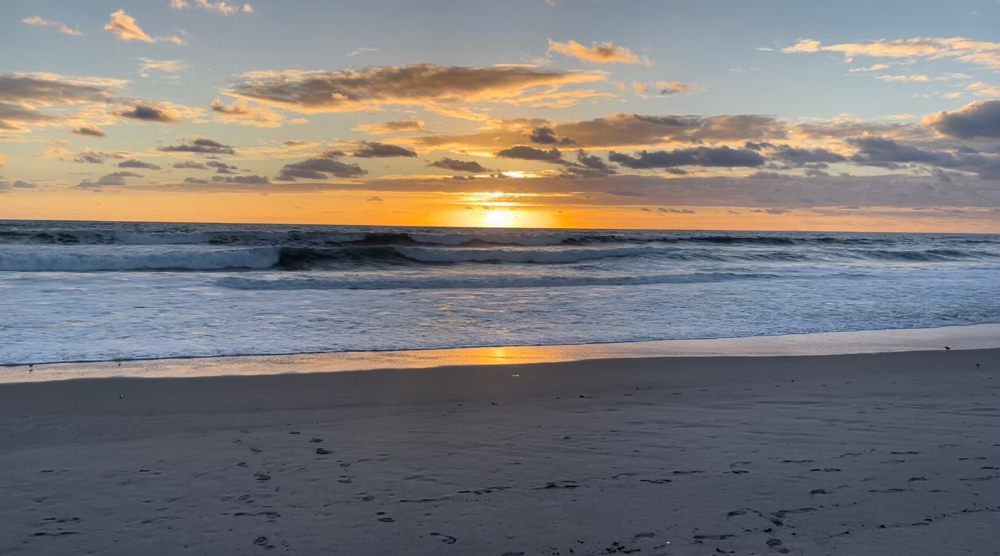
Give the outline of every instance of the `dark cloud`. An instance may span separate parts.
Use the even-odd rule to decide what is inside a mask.
[[[358,177],[367,174],[367,171],[361,168],[356,164],[350,164],[339,161],[336,157],[343,156],[341,151],[328,151],[319,157],[307,159],[302,161],[285,165],[277,176],[277,180],[288,181],[296,181],[296,179],[307,179],[318,180],[327,179],[331,177],[346,178]]]
[[[551,128],[547,126],[539,126],[524,132],[531,142],[539,144],[556,145],[564,146],[571,145],[575,143],[571,138],[559,138]]]
[[[112,153],[93,151],[86,149],[74,155],[73,162],[82,163],[102,164],[107,159],[125,159],[123,155],[116,153]]]
[[[757,152],[745,149],[736,149],[724,147],[700,147],[685,149],[665,150],[649,152],[644,150],[632,156],[612,151],[609,155],[609,160],[629,168],[639,169],[669,168],[681,166],[724,167],[757,167],[763,165],[767,160]]]
[[[186,183],[195,184],[207,184],[208,182],[207,180],[198,178],[188,177],[184,179],[185,184]]]
[[[899,168],[902,164],[913,163],[924,164],[936,166],[955,166],[956,163],[953,156],[947,153],[936,152],[898,143],[894,140],[881,137],[862,137],[849,139],[848,143],[860,149],[851,157],[851,161],[858,164],[883,167],[892,169]]]
[[[118,111],[117,114],[122,117],[132,119],[150,122],[171,123],[181,123],[180,119],[162,108],[150,105],[141,104],[137,104],[130,109]]]
[[[600,81],[605,78],[601,73],[549,70],[520,66],[469,67],[445,66],[430,64],[390,66],[333,72],[311,71],[249,72],[240,77],[226,93],[303,112],[333,112],[366,111],[382,105],[422,105],[430,103],[469,102],[495,100],[514,101],[528,89],[547,86],[551,91],[564,85]]]
[[[455,171],[477,173],[484,173],[489,170],[476,161],[462,161],[446,157],[430,163],[429,166]]]
[[[31,183],[21,180],[17,180],[13,182],[5,181],[7,180],[0,179],[0,192],[6,192],[16,188],[23,189],[33,189],[37,187],[36,184]]]
[[[614,172],[613,167],[604,162],[600,157],[587,154],[583,149],[577,151],[577,161],[585,167],[595,170],[599,170],[612,173]]]
[[[603,177],[613,175],[617,173],[615,167],[604,162],[600,157],[588,154],[581,149],[577,151],[577,162],[565,162],[562,171],[564,176],[576,178],[588,178]]]
[[[686,214],[694,214],[697,212],[693,210],[683,209],[669,209],[661,207],[657,209],[657,212],[662,213]]]
[[[173,168],[182,169],[190,169],[207,170],[209,167],[202,163],[194,161],[185,161],[181,162],[173,163]]]
[[[500,157],[539,161],[554,163],[562,162],[562,155],[560,151],[554,147],[547,151],[528,146],[518,145],[510,148],[501,150],[495,153],[495,156]]]
[[[210,161],[206,163],[207,167],[215,168],[218,170],[236,170],[239,168],[234,165],[230,165],[222,162],[216,161]]]
[[[951,113],[943,111],[928,117],[923,121],[943,134],[962,139],[971,139],[980,137],[989,138],[1000,138],[1000,99],[981,102],[974,102],[957,111]]]
[[[965,148],[959,148],[952,151],[927,149],[900,143],[891,139],[879,137],[850,138],[847,142],[859,149],[850,159],[854,163],[891,169],[899,169],[914,165],[933,167],[976,173],[982,180],[1000,180],[1000,158],[994,154],[983,154],[987,151]]]
[[[252,185],[261,185],[270,184],[270,179],[263,176],[252,175],[248,176],[238,176],[232,177],[212,176],[212,182],[222,182],[235,184]]]
[[[97,137],[105,137],[106,135],[104,131],[100,129],[95,126],[87,125],[82,126],[78,127],[71,130],[71,133],[79,135]]]
[[[225,145],[213,140],[202,138],[197,138],[185,144],[160,147],[159,150],[167,152],[187,152],[205,154],[235,154],[234,150],[231,146]]]
[[[58,118],[42,113],[32,108],[22,106],[10,103],[0,102],[0,129],[23,131],[27,129],[21,124],[40,123],[57,122]]]
[[[804,148],[796,148],[785,145],[781,145],[768,152],[768,156],[795,167],[801,167],[810,164],[823,164],[843,162],[847,160],[846,157],[822,148],[816,148],[812,149]]]
[[[532,121],[532,128],[543,126],[550,128],[554,136],[572,138],[573,144],[586,148],[641,148],[668,142],[692,143],[776,140],[785,138],[787,131],[783,123],[771,117],[751,115],[729,115],[706,117],[678,115],[651,116],[632,114],[615,114],[606,117],[582,121],[558,123]],[[521,120],[495,121],[496,130],[487,130],[473,134],[420,137],[415,139],[416,145],[428,148],[473,149],[481,150],[512,146],[525,143],[526,128]]]
[[[374,196],[367,198],[366,201],[371,202],[383,202],[384,200],[382,197]]]
[[[141,174],[128,171],[119,171],[100,177],[97,181],[85,180],[78,183],[75,187],[83,189],[88,189],[98,191],[104,186],[123,186],[127,184],[125,178],[132,177],[142,177]]]
[[[48,104],[69,104],[88,101],[105,101],[110,99],[109,88],[123,83],[115,80],[89,79],[79,79],[67,78],[45,74],[5,74],[0,76],[0,100],[7,101],[41,102]]]
[[[400,157],[416,157],[417,155],[415,151],[397,145],[375,142],[362,141],[359,147],[355,149],[351,156],[359,158],[377,158]]]
[[[162,168],[160,166],[153,164],[134,159],[128,159],[118,164],[118,167],[123,168],[138,168],[155,170],[159,170]]]

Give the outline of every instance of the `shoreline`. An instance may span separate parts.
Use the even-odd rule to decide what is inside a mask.
[[[460,348],[219,356],[177,357],[169,358],[0,365],[0,383],[35,382],[97,378],[131,377],[146,378],[179,378],[183,377],[368,371],[386,369],[415,369],[455,366],[509,365],[596,360],[679,357],[752,357],[840,355],[940,350],[947,346],[955,350],[1000,348],[1000,324],[984,324],[915,329],[899,329],[793,334],[787,335],[634,342],[525,346],[500,346]]]
[[[7,500],[0,508],[0,553],[13,555],[350,553],[360,555],[569,554],[592,555],[623,552],[688,555],[731,553],[879,556],[975,553],[1000,542],[995,520],[1000,513],[1000,446],[995,438],[1000,384],[1000,350],[934,350],[875,354],[629,358],[349,372],[320,372],[139,380],[133,377],[0,384],[0,486]]]

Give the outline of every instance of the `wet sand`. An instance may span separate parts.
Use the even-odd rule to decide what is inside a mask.
[[[997,553],[1000,548],[1000,403],[1000,349],[823,356],[627,358],[516,365],[200,378],[112,378],[0,384],[0,554],[280,554],[421,555],[754,554],[937,555]]]

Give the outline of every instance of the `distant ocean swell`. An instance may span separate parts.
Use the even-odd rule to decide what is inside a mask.
[[[900,250],[878,249],[843,249],[835,251],[777,249],[723,251],[647,244],[598,247],[424,247],[397,245],[368,246],[356,245],[329,248],[268,246],[260,247],[220,247],[198,248],[164,245],[154,249],[90,249],[83,247],[68,250],[16,247],[0,248],[0,271],[31,272],[87,272],[165,270],[183,271],[242,270],[301,270],[366,266],[370,264],[395,265],[435,265],[464,263],[554,265],[579,263],[592,260],[622,258],[649,258],[667,261],[712,262],[826,262],[851,261],[939,262],[1000,259],[1000,254],[977,249],[924,249]]]

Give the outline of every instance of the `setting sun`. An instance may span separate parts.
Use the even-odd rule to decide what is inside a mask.
[[[507,209],[492,209],[485,212],[483,217],[484,225],[488,227],[512,227],[517,226],[518,215],[516,211]]]

